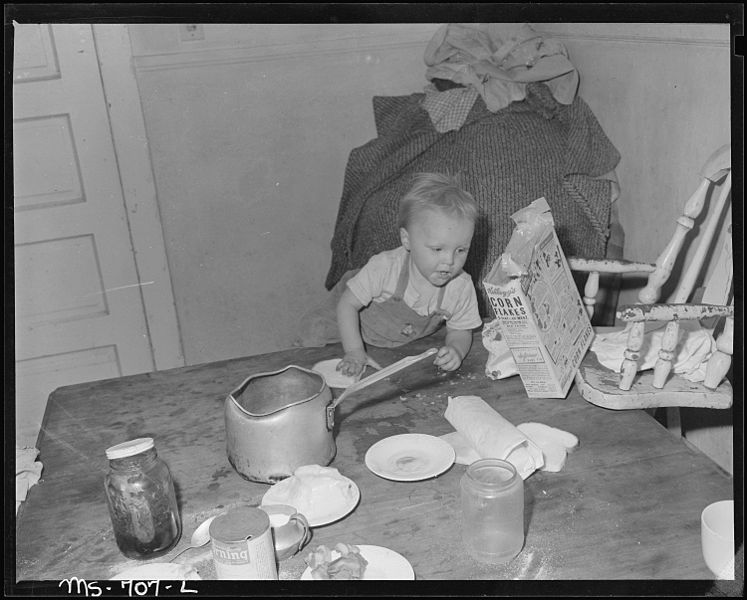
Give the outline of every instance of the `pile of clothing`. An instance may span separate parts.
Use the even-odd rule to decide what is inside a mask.
[[[566,254],[594,258],[605,257],[610,230],[611,207],[617,191],[614,170],[621,157],[607,137],[589,107],[577,94],[578,75],[562,45],[538,34],[526,25],[514,29],[508,36],[486,25],[442,25],[425,50],[428,84],[424,92],[403,96],[379,96],[372,98],[377,137],[350,153],[331,246],[332,258],[325,285],[330,290],[348,270],[362,267],[372,255],[401,245],[397,225],[398,202],[409,188],[416,172],[445,172],[458,176],[464,188],[472,194],[482,210],[465,268],[475,283],[481,315],[490,319],[493,315],[481,283],[509,240],[514,224],[509,216],[543,195],[550,205],[560,241]]]

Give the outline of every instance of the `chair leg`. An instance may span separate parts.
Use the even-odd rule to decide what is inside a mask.
[[[583,300],[590,320],[593,318],[595,309],[596,299],[599,289],[599,284],[600,274],[597,272],[590,272],[588,275],[584,290],[584,295]]]
[[[666,407],[666,422],[668,431],[673,435],[677,437],[682,437],[682,430],[680,412],[679,407]]]
[[[640,357],[640,350],[643,344],[645,323],[641,322],[632,322],[628,334],[627,347],[624,353],[624,359],[621,368],[621,376],[618,388],[626,392],[631,389],[638,367],[638,361]]]
[[[679,334],[679,323],[675,320],[667,323],[657,361],[655,365],[652,386],[658,389],[663,388],[671,371]]]

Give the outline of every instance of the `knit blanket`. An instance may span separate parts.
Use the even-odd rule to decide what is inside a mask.
[[[528,84],[526,98],[494,113],[488,110],[482,98],[478,97],[461,129],[439,134],[423,106],[424,94],[373,97],[373,107],[377,137],[349,154],[331,246],[332,260],[324,285],[330,290],[346,271],[363,266],[372,255],[400,245],[397,223],[398,202],[411,186],[413,175],[419,172],[446,172],[458,175],[463,187],[473,195],[481,210],[465,269],[474,279],[481,316],[491,317],[491,308],[481,283],[507,243],[515,225],[509,216],[543,195],[550,205],[559,239],[566,254],[594,258],[604,257],[609,233],[612,183],[599,177],[614,170],[621,157],[607,137],[589,107],[579,96],[569,105],[558,104],[544,83]]]

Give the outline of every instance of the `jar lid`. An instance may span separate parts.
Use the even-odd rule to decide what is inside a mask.
[[[234,543],[257,537],[270,529],[270,519],[268,514],[259,508],[245,505],[240,505],[216,517],[210,524],[209,531],[211,539],[224,543]]]
[[[109,460],[125,458],[136,455],[154,447],[154,439],[149,437],[147,438],[140,438],[128,441],[111,447],[106,450],[106,455]]]

